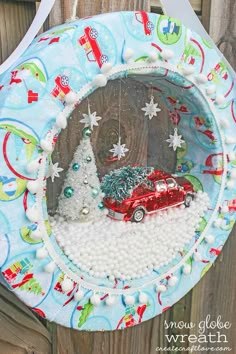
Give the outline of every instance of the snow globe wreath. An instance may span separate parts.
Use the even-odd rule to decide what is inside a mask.
[[[101,15],[61,25],[37,37],[13,67],[0,78],[0,139],[1,143],[0,192],[0,261],[2,282],[35,311],[50,320],[78,330],[113,330],[132,326],[160,314],[175,303],[196,284],[211,266],[225,242],[234,223],[236,206],[235,103],[236,94],[233,77],[221,56],[204,40],[173,18],[138,11]],[[61,171],[58,163],[52,163],[51,156],[61,130],[67,127],[68,119],[75,108],[98,88],[105,87],[108,81],[129,78],[151,89],[149,100],[140,110],[144,119],[160,119],[160,101],[167,107],[174,130],[165,139],[177,154],[176,170],[171,174],[154,166],[130,165],[124,165],[99,178],[91,142],[92,134],[101,119],[88,105],[88,113],[83,114],[82,139],[70,164],[59,199],[56,216],[50,218],[47,213],[46,190],[46,178],[56,179]],[[129,153],[129,147],[124,142],[120,129],[117,141],[110,149],[111,157],[119,161]]]

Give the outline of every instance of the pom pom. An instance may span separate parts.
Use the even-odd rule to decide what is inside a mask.
[[[113,306],[115,302],[115,297],[110,295],[106,298],[106,305],[109,306]]]
[[[65,278],[61,283],[61,287],[63,291],[64,292],[66,293],[72,290],[74,285],[73,281],[71,279],[67,278]]]
[[[27,184],[27,189],[28,189],[30,193],[35,194],[39,191],[39,183],[36,179],[36,181],[29,181]]]
[[[65,97],[65,102],[68,104],[75,104],[77,101],[77,94],[74,92],[72,91],[68,93]]]
[[[165,285],[161,284],[156,287],[156,291],[161,293],[166,291],[167,289],[167,287]]]
[[[40,164],[38,159],[32,161],[27,165],[26,169],[28,173],[32,174],[38,171]]]
[[[48,252],[45,247],[41,247],[43,248],[38,248],[36,251],[36,258],[41,259],[47,258],[48,256]]]
[[[33,222],[37,222],[39,218],[39,213],[37,209],[35,208],[37,207],[33,207],[31,208],[27,208],[26,213],[27,218],[31,221]]]
[[[215,239],[213,235],[208,235],[205,237],[205,241],[209,244],[215,243],[214,242]]]
[[[215,220],[214,225],[215,227],[220,228],[222,224],[222,219],[218,218],[220,219]]]
[[[151,62],[156,62],[158,58],[158,54],[154,51],[150,51],[152,52],[149,52],[148,57],[148,61]]]
[[[93,81],[93,85],[100,87],[102,87],[106,86],[107,82],[107,80],[106,76],[102,74],[98,74],[98,76],[97,74]]]
[[[195,70],[195,67],[191,65],[191,66],[184,67],[182,70],[184,75],[187,76],[194,74]]]
[[[91,296],[90,300],[91,304],[94,304],[92,305],[97,306],[101,303],[100,296],[96,294],[95,294]]]
[[[183,268],[183,274],[188,275],[191,273],[191,266],[189,264],[185,264]]]
[[[207,87],[206,90],[206,94],[210,96],[211,95],[215,93],[216,91],[216,86],[215,85],[211,85]]]
[[[45,139],[42,139],[40,142],[41,147],[45,152],[49,152],[48,153],[53,151],[52,143]]]
[[[38,227],[37,229],[31,232],[30,237],[32,240],[41,240],[42,238],[42,233]]]
[[[229,161],[234,161],[236,158],[235,153],[236,152],[232,151],[228,153],[228,157]]]
[[[221,211],[223,213],[228,213],[229,211],[229,209],[227,205],[223,205],[225,206],[222,206]]]
[[[104,74],[108,73],[112,68],[113,67],[111,63],[104,63],[101,68],[101,72]]]
[[[208,82],[207,76],[203,74],[200,74],[195,77],[195,78],[197,82],[197,83],[202,84],[204,84]]]
[[[139,303],[144,304],[148,302],[148,295],[145,293],[141,292],[139,295]]]
[[[64,113],[62,112],[60,112],[56,119],[56,126],[60,129],[65,129],[67,125],[67,119]]]
[[[226,129],[230,127],[230,125],[229,121],[225,119],[221,119],[220,121],[220,125],[221,127]]]
[[[230,174],[230,178],[232,179],[236,179],[236,169],[233,169]]]
[[[225,98],[224,95],[220,94],[218,94],[215,99],[215,103],[218,105],[220,105],[224,103],[225,102]]]
[[[225,136],[225,143],[228,144],[236,144],[236,138],[235,137],[231,137],[227,136],[226,138]]]
[[[123,59],[126,61],[127,61],[133,57],[134,53],[133,49],[129,48],[127,48],[124,53],[123,55]]]
[[[135,303],[135,299],[134,296],[130,295],[126,295],[128,296],[125,296],[124,301],[126,305],[130,305],[130,306],[134,304]]]
[[[197,262],[202,260],[202,257],[200,253],[199,252],[195,252],[194,255],[194,260]]]
[[[74,295],[74,300],[77,301],[81,301],[82,300],[84,296],[84,292],[82,290],[78,290]]]
[[[236,181],[229,179],[231,180],[227,181],[226,185],[227,189],[231,190],[232,189],[234,188],[235,182]]]
[[[173,58],[174,54],[175,53],[171,50],[169,49],[165,49],[161,52],[160,56],[161,54],[161,56],[164,60],[168,60],[172,58]]]
[[[48,273],[52,273],[54,272],[56,268],[56,265],[53,261],[49,263],[44,267],[44,270]]]
[[[176,285],[178,281],[178,278],[176,276],[172,276],[168,281],[168,285],[172,287]]]

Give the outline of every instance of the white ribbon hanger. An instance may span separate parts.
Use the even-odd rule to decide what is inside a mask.
[[[0,75],[3,73],[12,66],[23,53],[31,43],[34,38],[37,34],[45,21],[51,10],[55,2],[55,0],[41,0],[41,3],[39,8],[31,25],[26,34],[20,43],[10,56],[0,65]]]

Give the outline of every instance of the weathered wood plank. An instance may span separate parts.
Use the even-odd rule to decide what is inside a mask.
[[[19,43],[27,31],[35,15],[35,3],[31,2],[25,3],[23,2],[21,3],[13,1],[1,1],[0,4],[0,59],[0,63],[4,61],[13,51]]]
[[[46,354],[51,352],[51,336],[47,329],[43,325],[27,307],[11,292],[6,289],[1,285],[0,286],[0,353],[6,354],[25,353]],[[1,349],[4,348],[4,351]]]

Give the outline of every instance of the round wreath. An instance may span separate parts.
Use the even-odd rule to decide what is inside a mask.
[[[68,327],[84,330],[110,330],[127,327],[149,319],[170,307],[197,283],[213,263],[225,242],[234,223],[236,206],[235,103],[236,92],[233,79],[222,57],[204,40],[173,18],[138,11],[102,15],[64,24],[54,28],[36,38],[14,66],[0,78],[0,141],[1,145],[0,204],[0,261],[2,281],[29,306],[43,316]],[[185,135],[186,147],[178,151],[177,174],[187,176],[197,190],[206,192],[210,200],[210,204],[192,238],[184,250],[176,255],[171,262],[140,278],[127,280],[93,277],[75,265],[58,244],[48,220],[45,192],[48,161],[61,130],[66,128],[68,118],[79,103],[99,87],[105,86],[108,81],[129,76],[145,84],[159,87],[158,94],[169,109],[172,120]],[[184,167],[190,161],[194,162],[190,174],[185,173]],[[112,312],[108,306],[113,306]]]

